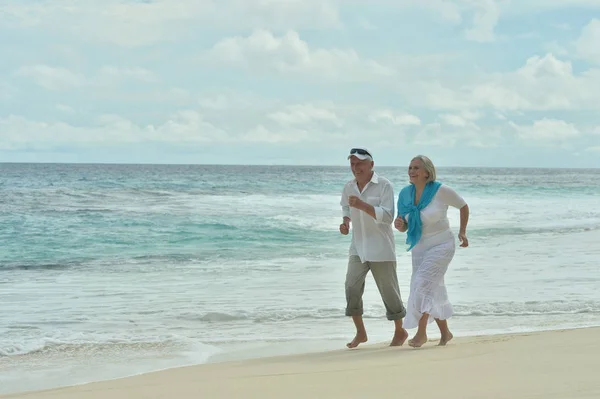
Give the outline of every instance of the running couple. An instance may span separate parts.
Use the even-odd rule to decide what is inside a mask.
[[[390,346],[402,346],[408,337],[407,329],[418,328],[416,334],[407,343],[413,347],[419,347],[427,342],[426,326],[435,320],[442,334],[438,345],[444,345],[453,338],[446,321],[453,315],[453,309],[448,297],[444,281],[444,276],[455,253],[455,238],[449,226],[447,212],[449,205],[460,210],[460,225],[458,237],[463,248],[468,246],[466,231],[470,211],[464,199],[451,188],[437,181],[435,168],[430,159],[424,156],[417,156],[409,163],[408,174],[410,183],[400,191],[397,202],[398,215],[395,219],[395,200],[391,181],[375,173],[372,153],[364,148],[352,148],[348,157],[354,178],[344,186],[341,201],[343,221],[339,228],[341,234],[347,235],[352,229],[352,236],[345,284],[346,302],[346,316],[352,316],[356,329],[356,336],[346,347],[353,348],[367,341],[368,337],[363,321],[363,296],[366,274],[371,271],[386,309],[386,318],[395,323],[395,330]],[[406,308],[401,297],[396,270],[395,240],[392,225],[402,233],[406,232],[406,243],[412,255],[412,273],[408,300]]]

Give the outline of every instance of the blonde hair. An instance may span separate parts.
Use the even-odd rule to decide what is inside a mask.
[[[436,170],[434,165],[432,161],[427,156],[421,155],[417,155],[411,160],[420,160],[423,165],[424,170],[428,173],[428,177],[426,183],[428,183],[436,180]]]

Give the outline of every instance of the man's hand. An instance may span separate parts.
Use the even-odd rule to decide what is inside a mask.
[[[340,224],[339,229],[341,234],[345,235],[349,234],[350,219],[349,217],[345,217],[343,218],[343,222],[344,223]]]
[[[346,216],[345,215],[344,220],[340,226],[340,233],[342,233],[344,235],[348,235],[348,232],[350,232],[350,218]]]
[[[349,226],[347,224],[343,223],[339,226],[340,233],[344,235],[348,235],[349,233]]]
[[[349,206],[358,209],[364,209],[365,202],[360,199],[359,197],[355,196],[349,196],[348,200]]]

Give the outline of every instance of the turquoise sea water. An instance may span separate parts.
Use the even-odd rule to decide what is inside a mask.
[[[349,239],[339,234],[341,188],[351,176],[348,167],[0,164],[0,393],[105,379],[189,364],[342,347],[353,332],[351,321],[343,316],[344,300],[343,284]],[[459,249],[447,275],[448,292],[457,312],[450,324],[457,336],[600,325],[600,207],[600,170],[500,169],[439,168],[440,180],[456,189],[470,204],[469,249]],[[372,342],[390,339],[392,326],[384,318],[384,309],[373,282],[369,278],[365,297],[367,324]],[[403,295],[407,295],[411,263],[400,233],[396,233],[399,278]],[[376,169],[393,182],[396,192],[407,182],[405,167]],[[458,211],[449,214],[454,230],[458,227]]]

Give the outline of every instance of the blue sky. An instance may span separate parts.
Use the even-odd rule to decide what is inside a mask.
[[[146,0],[61,0],[45,1],[1,0],[0,9],[0,162],[104,162],[344,165],[349,147],[368,146],[379,165],[406,165],[415,154],[427,154],[439,166],[576,167],[600,167],[600,0],[393,0]]]

